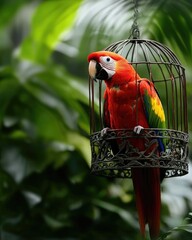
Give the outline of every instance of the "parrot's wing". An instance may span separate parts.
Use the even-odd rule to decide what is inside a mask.
[[[146,79],[142,79],[140,80],[139,81],[139,88],[140,94],[147,119],[148,123],[150,128],[161,128],[165,129],[166,127],[165,119],[165,115],[163,107],[157,92],[155,88],[153,83]],[[160,151],[164,151],[165,149],[165,142],[163,142],[159,140],[159,143]]]
[[[166,128],[165,121],[165,116],[163,107],[157,92],[155,88],[153,83],[146,79],[142,79],[139,84],[140,96],[141,96],[145,112],[148,122],[149,126],[152,128]]]

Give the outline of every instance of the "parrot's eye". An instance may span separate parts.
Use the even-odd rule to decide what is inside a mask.
[[[113,60],[108,56],[104,57],[102,57],[103,62],[108,63],[109,63]]]
[[[100,59],[101,64],[105,67],[110,69],[114,69],[115,61],[114,59],[109,56],[101,56]]]

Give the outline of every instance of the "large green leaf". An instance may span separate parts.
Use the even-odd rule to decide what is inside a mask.
[[[29,59],[38,62],[46,62],[50,56],[50,55],[60,36],[66,34],[69,29],[72,25],[74,21],[74,18],[79,6],[82,2],[81,0],[67,1],[53,1],[43,1],[38,7],[33,17],[30,35],[26,38],[21,47],[20,52],[21,57]]]

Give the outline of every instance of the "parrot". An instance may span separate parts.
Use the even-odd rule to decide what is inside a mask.
[[[105,129],[129,129],[133,130],[135,134],[140,134],[143,128],[166,128],[164,110],[158,93],[154,85],[154,83],[146,78],[141,78],[132,65],[122,56],[113,52],[103,50],[103,51],[92,52],[88,56],[88,68],[89,76],[95,81],[99,80],[105,82],[103,110],[103,120]],[[160,228],[161,192],[160,186],[161,182],[165,175],[165,171],[157,167],[151,168],[133,168],[131,170],[133,184],[133,188],[135,193],[136,208],[137,210],[141,235],[145,238],[146,232],[146,225],[148,225],[150,237],[151,239],[155,239],[159,236]],[[131,144],[140,151],[144,151],[146,147],[144,138],[134,138],[129,140],[129,144]],[[156,148],[158,154],[165,150],[165,144],[161,138],[158,138],[147,151],[149,152]]]

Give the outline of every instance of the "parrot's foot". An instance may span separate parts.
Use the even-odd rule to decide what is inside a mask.
[[[101,131],[101,137],[104,137],[107,133],[109,129],[110,131],[110,128],[106,127],[105,129],[104,127]]]
[[[140,134],[142,130],[143,129],[144,129],[142,126],[138,125],[139,126],[135,126],[133,130],[136,134]]]

